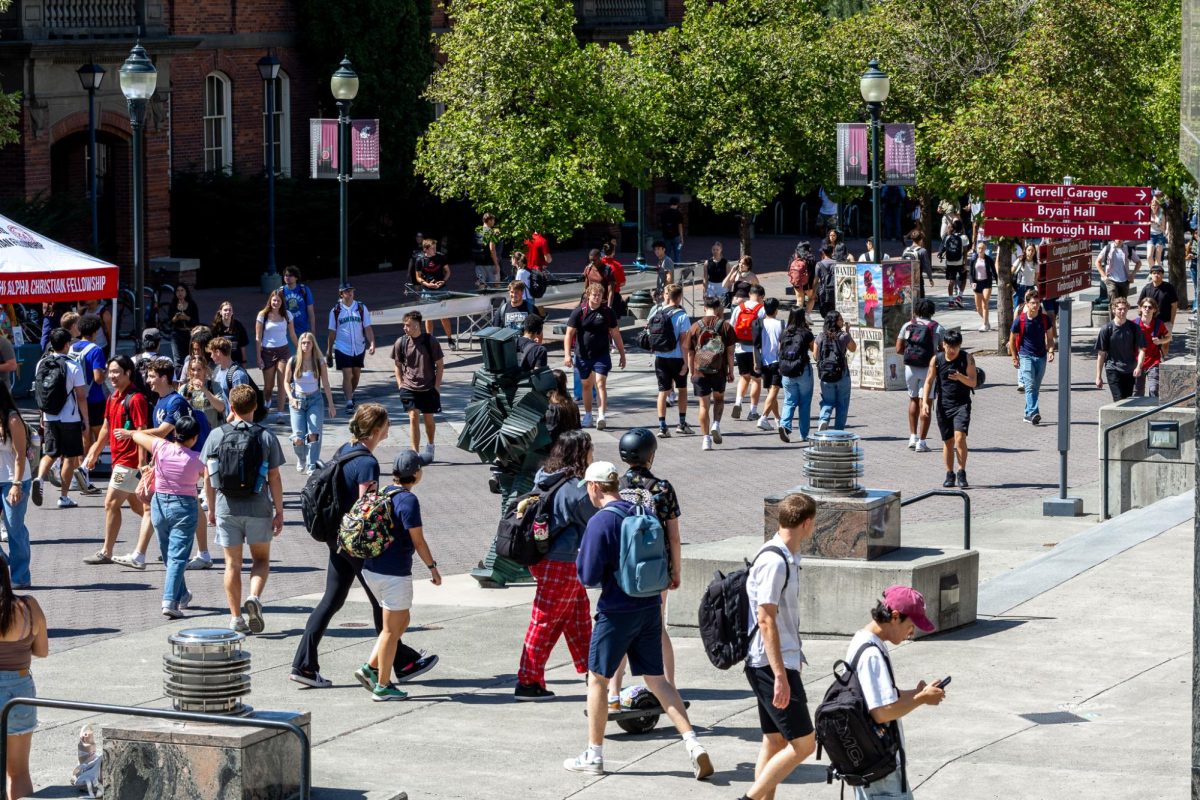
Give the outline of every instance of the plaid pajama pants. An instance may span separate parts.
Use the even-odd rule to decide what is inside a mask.
[[[537,582],[530,623],[525,637],[518,675],[520,684],[545,686],[544,670],[551,653],[560,636],[565,636],[577,673],[586,673],[592,625],[589,599],[577,576],[575,563],[544,560],[529,568]]]

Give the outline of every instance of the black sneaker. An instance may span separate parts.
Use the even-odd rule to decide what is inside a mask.
[[[393,682],[399,682],[413,679],[431,670],[439,662],[439,656],[435,654],[425,655],[423,653],[421,657],[401,670],[396,671],[393,678]]]
[[[1040,413],[1035,413],[1031,419],[1031,423],[1036,426],[1041,424],[1042,418]]]
[[[693,435],[694,431],[688,423],[684,422],[680,422],[676,427],[676,432],[682,435]]]
[[[35,479],[32,481],[31,494],[31,498],[35,506],[41,507],[43,503],[43,487],[41,479]]]
[[[514,699],[519,702],[536,701],[553,698],[555,694],[542,686],[535,684],[518,684],[514,692]]]
[[[946,477],[943,483],[944,488],[955,488],[955,474],[951,471],[946,472]]]
[[[970,488],[965,470],[959,470],[957,474],[957,484],[959,488],[964,489]]]
[[[785,428],[781,426],[777,429],[779,437],[784,443],[790,443],[790,435],[789,431]]]

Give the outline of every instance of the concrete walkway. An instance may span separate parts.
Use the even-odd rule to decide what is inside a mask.
[[[900,646],[893,659],[901,687],[953,674],[954,680],[942,707],[918,709],[906,722],[911,782],[923,800],[974,798],[1157,798],[1183,795],[1187,786],[1192,528],[1177,517],[1191,496],[1180,496],[1145,511],[1145,533],[1109,547],[1105,542],[1138,522],[1132,515],[1070,538],[1039,559],[992,579],[981,592],[993,614],[973,626]],[[609,776],[586,778],[565,772],[559,764],[585,745],[584,688],[562,644],[552,656],[547,680],[558,699],[536,705],[512,701],[516,667],[532,594],[526,587],[484,592],[465,576],[453,576],[441,588],[420,581],[408,643],[440,654],[441,664],[411,686],[408,702],[375,704],[350,676],[372,647],[368,606],[354,594],[323,642],[321,670],[337,684],[329,690],[301,690],[285,679],[299,634],[315,595],[268,603],[266,634],[252,638],[254,707],[313,711],[314,777],[322,797],[369,800],[388,798],[493,798],[736,797],[748,787],[759,740],[756,712],[739,671],[720,672],[709,666],[696,639],[676,639],[678,680],[718,772],[710,783],[694,782],[679,738],[664,724],[644,737],[612,731],[605,747]],[[196,621],[115,636],[61,653],[35,667],[48,695],[165,708],[160,681],[167,634]],[[74,739],[82,722],[105,723],[83,714],[45,711],[35,741],[35,784],[61,784],[74,762]],[[830,665],[845,653],[845,638],[807,640],[809,706],[814,708],[830,681]],[[836,797],[836,787],[824,787],[824,765],[811,763],[797,771],[779,797]],[[1045,538],[1056,536],[1054,520],[1027,520]],[[1070,555],[1082,549],[1099,555],[1084,565]],[[1048,565],[1067,564],[1054,581],[1045,578]]]

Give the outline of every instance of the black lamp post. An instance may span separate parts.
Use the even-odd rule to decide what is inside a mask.
[[[78,68],[77,73],[83,88],[88,93],[88,130],[89,134],[88,151],[88,191],[90,203],[92,243],[93,255],[99,255],[98,199],[97,192],[97,150],[96,137],[95,94],[99,90],[106,71],[101,65],[90,63]]]
[[[869,63],[868,70],[860,77],[860,92],[863,99],[867,104],[871,118],[871,158],[872,234],[877,260],[883,251],[883,245],[881,231],[881,189],[883,182],[880,178],[880,122],[882,106],[887,99],[890,88],[890,78],[879,69],[878,60],[872,59]]]
[[[145,323],[145,315],[143,291],[145,263],[144,240],[144,177],[143,152],[144,124],[148,101],[154,94],[157,78],[157,71],[143,47],[137,42],[119,71],[121,90],[127,100],[132,133],[132,204],[135,335],[139,339]]]
[[[268,193],[267,225],[268,235],[267,261],[263,284],[264,291],[268,288],[268,281],[274,281],[277,275],[275,227],[275,144],[276,140],[275,123],[276,102],[275,89],[281,66],[278,57],[269,54],[258,61],[257,66],[266,89],[266,166]]]
[[[340,283],[348,283],[348,184],[352,177],[351,126],[349,111],[352,102],[358,93],[359,79],[353,68],[348,56],[344,56],[338,68],[331,77],[330,86],[339,111],[338,168],[339,194],[339,261]]]

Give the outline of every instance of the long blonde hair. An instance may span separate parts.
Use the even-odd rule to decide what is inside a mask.
[[[325,358],[313,333],[307,331],[300,334],[297,341],[298,349],[296,355],[289,358],[289,367],[286,379],[290,382],[295,380],[295,375],[303,369],[303,344],[307,338],[312,341],[312,348],[313,370],[319,380],[325,373]]]

